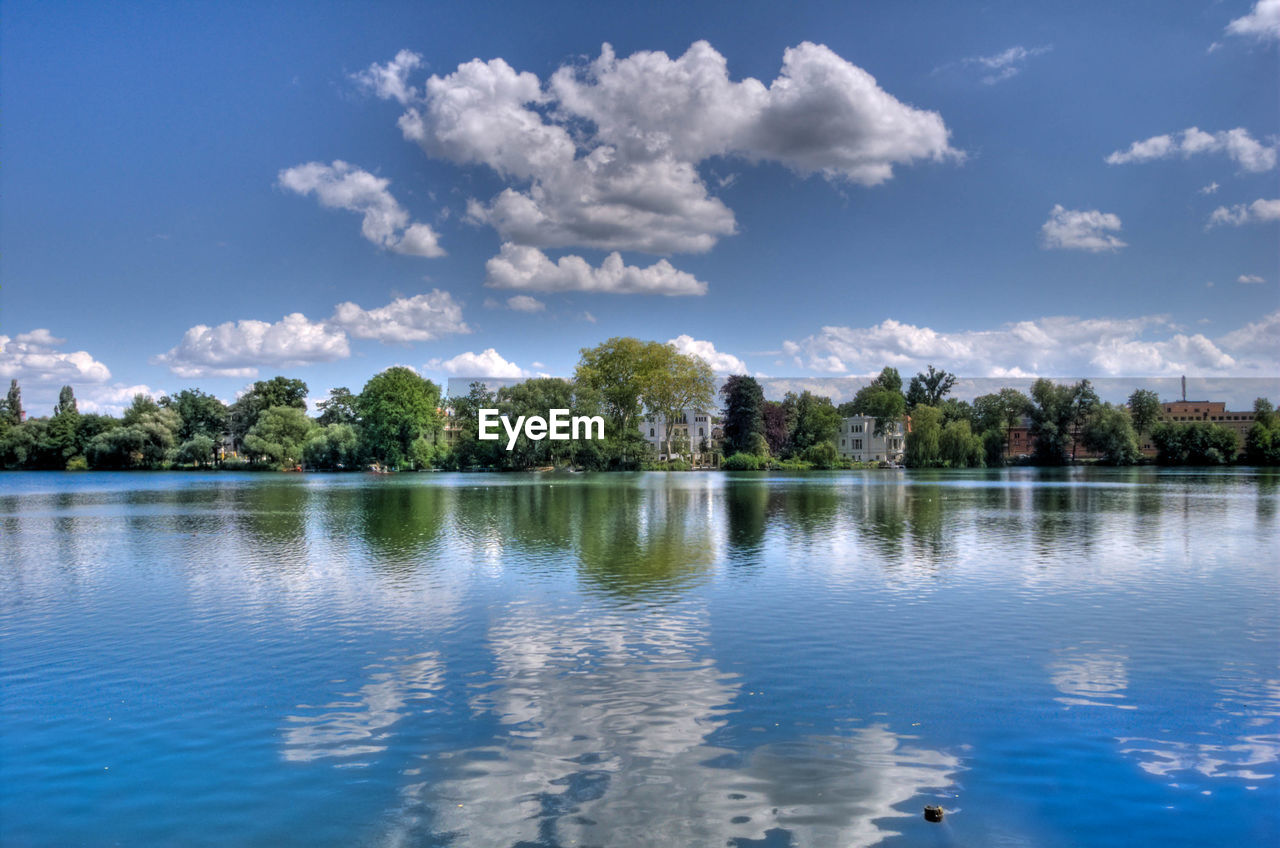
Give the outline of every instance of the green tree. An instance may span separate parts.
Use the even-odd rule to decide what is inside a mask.
[[[317,425],[300,408],[279,406],[268,408],[259,415],[256,423],[245,435],[244,443],[250,453],[267,458],[272,462],[283,467],[295,466],[301,462],[304,448]]]
[[[1076,396],[1075,387],[1056,384],[1045,378],[1040,378],[1032,385],[1031,394],[1032,404],[1029,411],[1031,436],[1035,442],[1035,459],[1038,464],[1049,465],[1063,465],[1069,460],[1068,448],[1072,437],[1072,425],[1075,415],[1074,401]]]
[[[318,422],[322,427],[336,424],[355,425],[358,420],[358,398],[346,387],[337,387],[330,390],[328,398],[315,404],[320,411]]]
[[[939,456],[945,465],[952,468],[975,467],[983,465],[984,451],[982,439],[972,432],[971,426],[967,420],[951,420],[943,426],[938,443]]]
[[[911,430],[906,434],[904,453],[904,464],[914,468],[933,467],[939,465],[942,459],[941,451],[942,419],[941,411],[931,406],[919,405],[912,411]]]
[[[1246,434],[1244,447],[1245,461],[1253,465],[1273,466],[1280,465],[1280,418],[1276,415],[1273,406],[1267,398],[1256,398],[1254,406],[1254,421]]]
[[[699,357],[682,354],[669,345],[660,345],[647,353],[648,366],[640,375],[644,408],[649,415],[661,417],[665,423],[664,432],[667,444],[667,457],[672,457],[673,423],[683,420],[685,409],[708,410],[713,406],[715,398],[714,374],[707,362]]]
[[[298,379],[276,376],[268,380],[255,382],[252,388],[238,399],[228,410],[227,429],[236,445],[242,444],[244,436],[257,422],[259,416],[267,409],[274,407],[288,407],[306,411],[307,383]]]
[[[828,397],[816,395],[807,390],[797,395],[789,392],[784,399],[784,406],[790,406],[794,413],[794,424],[791,431],[787,455],[791,457],[801,457],[809,448],[825,443],[834,443],[839,431],[841,420],[840,413]]]
[[[161,407],[149,396],[138,394],[122,417],[121,426],[102,431],[92,439],[86,449],[86,457],[91,467],[126,469],[157,468],[173,458],[181,419],[175,410]]]
[[[1071,461],[1076,461],[1077,446],[1083,427],[1100,406],[1101,402],[1088,379],[1084,379],[1072,387],[1070,404],[1071,450]]]
[[[610,437],[625,440],[629,434],[639,431],[639,422],[651,373],[664,355],[660,349],[669,347],[656,342],[645,342],[631,337],[614,337],[592,348],[581,348],[579,362],[575,372],[575,381],[598,395],[601,407],[608,419]]]
[[[12,379],[4,404],[3,411],[11,425],[21,424],[25,417],[24,410],[22,404],[20,387],[16,379]]]
[[[318,426],[312,432],[303,448],[303,459],[308,467],[329,470],[355,470],[359,465],[359,441],[356,429],[352,424],[335,423],[325,426]]]
[[[227,428],[228,406],[218,398],[193,388],[160,398],[159,405],[163,408],[173,409],[179,416],[180,421],[178,437],[181,442],[186,443],[198,435],[207,437],[213,445],[220,441]]]
[[[984,441],[988,446],[987,464],[994,465],[991,449],[994,440],[988,439],[985,434],[994,431],[999,432],[1004,444],[1000,457],[1001,461],[1004,454],[1012,453],[1011,438],[1011,430],[1020,424],[1023,417],[1029,414],[1031,402],[1023,393],[1015,389],[1006,387],[995,393],[979,396],[973,401],[974,421],[978,430],[984,434]]]
[[[954,386],[957,378],[951,372],[936,370],[931,363],[925,372],[921,372],[912,378],[906,396],[906,401],[909,409],[921,404],[940,408],[944,399]]]
[[[1133,429],[1139,434],[1147,434],[1160,422],[1162,415],[1162,406],[1156,392],[1143,389],[1137,389],[1128,397],[1128,407]]]
[[[574,414],[574,393],[572,384],[565,380],[556,378],[533,378],[518,384],[501,388],[497,391],[496,404],[500,413],[515,422],[521,416],[538,416],[546,418],[550,409],[568,409]],[[549,439],[531,440],[521,432],[511,452],[505,449],[505,435],[497,442],[489,442],[496,450],[497,464],[507,469],[522,469],[540,466],[560,466],[572,464],[577,444],[574,440],[562,441]]]
[[[725,412],[723,426],[725,451],[730,454],[740,452],[752,453],[755,436],[763,438],[765,431],[764,406],[764,393],[760,384],[754,377],[735,375],[729,377],[720,390]]]
[[[1239,452],[1239,440],[1233,431],[1210,422],[1199,421],[1184,423],[1167,422],[1156,426],[1150,434],[1158,452],[1157,461],[1164,465],[1220,465],[1232,462]]]
[[[59,399],[54,409],[54,414],[48,425],[48,451],[53,459],[52,467],[63,468],[69,460],[79,452],[77,433],[80,415],[73,391],[72,386],[63,386],[60,392]]]
[[[212,461],[214,445],[214,441],[211,437],[198,433],[178,446],[175,457],[175,461],[180,463],[199,466],[204,466]]]
[[[361,392],[357,406],[360,416],[364,453],[373,461],[393,467],[414,464],[413,442],[422,436],[434,443],[437,435],[442,429],[442,418],[439,411],[440,387],[407,367],[397,366],[383,371],[369,380]]]
[[[1123,407],[1104,404],[1099,407],[1085,424],[1081,434],[1081,441],[1087,449],[1100,454],[1102,463],[1113,465],[1129,465],[1137,462],[1141,455],[1130,412]]]

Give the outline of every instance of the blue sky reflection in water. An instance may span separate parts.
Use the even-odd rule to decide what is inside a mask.
[[[4,475],[0,493],[0,836],[5,844],[792,845],[1264,845],[1280,836],[1279,478],[1242,470],[1207,472],[1114,471],[748,475],[468,476]],[[950,810],[943,826],[920,818],[927,802]]]

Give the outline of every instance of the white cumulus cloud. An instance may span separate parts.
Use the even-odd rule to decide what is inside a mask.
[[[351,302],[339,303],[329,323],[360,339],[375,339],[384,343],[403,344],[437,339],[447,335],[469,333],[470,329],[463,320],[461,305],[447,292],[434,288],[430,293],[397,298],[385,306],[366,310]]]
[[[313,322],[300,313],[292,313],[273,323],[256,320],[229,321],[214,327],[197,325],[187,330],[179,344],[165,353],[152,358],[152,363],[167,366],[172,373],[182,377],[254,377],[262,367],[294,367],[342,359],[349,355],[348,338],[343,330],[323,322]]]
[[[704,340],[697,340],[687,334],[682,334],[675,338],[668,340],[667,344],[671,346],[684,355],[696,356],[706,361],[713,371],[719,374],[746,374],[750,373],[748,368],[744,361],[737,357],[717,350],[712,342]]]
[[[664,259],[648,267],[627,266],[617,252],[609,254],[598,269],[579,256],[567,255],[554,262],[537,248],[503,243],[499,255],[487,260],[485,286],[497,288],[549,292],[578,291],[622,294],[703,295],[707,290],[707,284],[676,268]]]
[[[1043,224],[1041,230],[1042,244],[1045,248],[1085,250],[1091,252],[1115,251],[1127,245],[1112,233],[1121,231],[1121,221],[1117,215],[1096,210],[1069,210],[1060,205],[1054,205],[1048,220]]]
[[[1265,282],[1264,278],[1258,275],[1246,274],[1242,274],[1237,278],[1237,282],[1243,284],[1261,284]]]
[[[530,372],[505,359],[493,348],[488,348],[479,353],[465,352],[448,359],[435,358],[426,363],[425,368],[431,370],[442,370],[454,376],[484,378],[525,378],[530,376]]]
[[[1264,172],[1276,166],[1276,147],[1261,144],[1242,127],[1210,134],[1194,126],[1177,133],[1160,135],[1132,143],[1127,150],[1111,152],[1104,160],[1111,165],[1146,162],[1178,156],[1184,158],[1207,153],[1225,154],[1245,171]]]
[[[1280,0],[1257,0],[1250,13],[1231,21],[1226,28],[1227,35],[1249,37],[1262,41],[1272,40],[1280,42]]]
[[[1280,220],[1280,199],[1258,199],[1249,204],[1237,204],[1230,207],[1220,206],[1211,213],[1206,229],[1222,225],[1240,226],[1246,223],[1254,223]]]
[[[428,224],[411,222],[409,214],[388,191],[389,181],[340,160],[330,163],[310,162],[280,171],[277,178],[280,186],[303,196],[314,194],[322,206],[356,212],[362,215],[362,234],[368,240],[381,247],[405,254],[426,257],[438,257],[446,254],[438,242],[438,236]]]
[[[545,83],[533,73],[518,71],[501,58],[465,62],[445,76],[431,75],[419,91],[407,81],[419,58],[404,50],[387,65],[375,65],[356,76],[368,91],[407,106],[398,123],[403,134],[430,155],[464,165],[486,165],[510,183],[490,201],[469,203],[468,220],[491,224],[506,242],[535,247],[583,247],[663,253],[708,251],[718,239],[737,232],[733,212],[709,192],[697,166],[714,155],[777,162],[801,174],[821,173],[829,179],[871,186],[891,179],[895,165],[959,159],[940,114],[905,104],[881,88],[873,76],[824,46],[806,42],[784,51],[780,73],[768,86],[756,79],[730,80],[726,58],[702,40],[674,60],[663,52],[643,51],[619,59],[607,43],[594,61],[559,67]]]
[[[67,352],[58,349],[65,343],[65,339],[54,337],[48,329],[39,328],[13,337],[0,334],[0,378],[5,380],[16,379],[21,383],[25,382],[54,384],[101,383],[111,378],[108,367],[84,350]]]

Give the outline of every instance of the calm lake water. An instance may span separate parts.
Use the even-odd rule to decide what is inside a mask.
[[[1280,476],[1239,469],[1216,472],[1105,471],[806,474],[464,475],[0,474],[0,839],[5,845],[608,846],[1265,846],[1280,840]],[[922,819],[926,803],[948,810],[941,825]]]

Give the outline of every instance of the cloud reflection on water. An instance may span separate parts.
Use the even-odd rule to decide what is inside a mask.
[[[503,731],[491,743],[456,753],[444,761],[445,780],[424,781],[406,788],[406,812],[425,804],[434,810],[432,829],[476,845],[548,844],[722,846],[732,839],[762,839],[772,829],[790,830],[798,845],[870,846],[894,834],[879,821],[916,814],[895,809],[920,793],[949,786],[960,761],[950,754],[917,747],[882,725],[865,726],[841,735],[816,735],[765,744],[745,753],[717,746],[708,739],[727,723],[741,686],[706,658],[705,613],[667,610],[636,617],[605,615],[587,622],[520,605],[490,630],[489,641],[496,665],[491,684],[471,700],[474,721],[494,717]],[[424,818],[407,813],[389,839],[392,844],[411,844]]]

